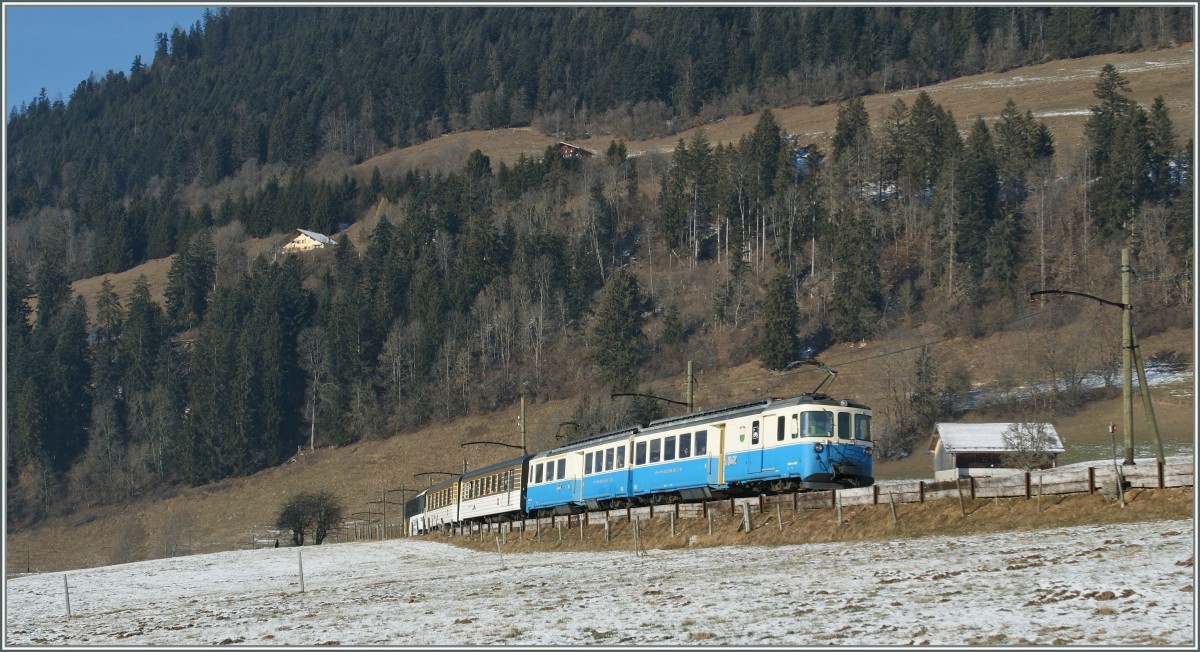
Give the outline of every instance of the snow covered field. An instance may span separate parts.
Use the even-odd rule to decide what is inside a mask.
[[[961,538],[937,537],[880,542],[655,550],[638,557],[631,551],[505,554],[477,552],[431,541],[409,540],[225,552],[67,572],[72,618],[67,619],[63,573],[16,577],[6,582],[4,646],[272,645],[584,645],[750,645],[773,646],[852,645],[1146,645],[1195,646],[1194,521],[1178,520],[991,534]],[[299,562],[302,549],[304,592],[300,592]]]

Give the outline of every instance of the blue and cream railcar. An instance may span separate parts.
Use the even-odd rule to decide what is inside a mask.
[[[698,500],[723,496],[727,485],[720,481],[720,435],[725,422],[741,414],[752,414],[764,401],[753,401],[654,421],[635,435],[632,441],[631,494],[636,503],[654,503],[680,500]]]
[[[465,473],[460,479],[460,502],[456,520],[462,522],[480,521],[485,522],[495,522],[524,517],[524,503],[523,488],[529,456],[522,456]]]
[[[572,449],[558,448],[536,454],[528,459],[525,487],[525,511],[531,515],[550,513],[564,514],[582,511],[584,504],[581,497],[583,456]]]
[[[628,505],[631,488],[632,439],[638,428],[626,428],[604,433],[561,449],[581,456],[583,461],[579,501],[589,509],[602,509]]]
[[[732,494],[770,493],[803,489],[829,489],[870,486],[873,482],[871,411],[867,406],[848,400],[835,400],[822,396],[801,396],[782,400],[770,399],[751,409],[738,412],[712,424],[719,444],[719,453],[722,463],[717,466],[714,487],[728,487]]]

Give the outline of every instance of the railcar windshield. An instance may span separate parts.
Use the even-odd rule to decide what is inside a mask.
[[[831,412],[823,411],[809,411],[801,413],[801,432],[804,437],[833,437],[833,416]]]
[[[856,440],[865,441],[871,441],[871,416],[866,414],[854,414],[854,435]]]

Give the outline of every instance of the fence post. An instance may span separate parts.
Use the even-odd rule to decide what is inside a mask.
[[[1024,479],[1025,497],[1027,499],[1031,498],[1031,478],[1030,474],[1027,470],[1024,475]]]
[[[743,527],[745,532],[748,533],[750,532],[751,524],[749,503],[742,503],[743,513]]]
[[[299,576],[300,592],[305,593],[304,578],[302,558],[302,550],[298,550],[298,560]]]
[[[776,508],[776,516],[778,527],[778,529],[781,533],[783,530],[783,526],[781,514],[781,505],[777,502],[775,506]]]
[[[1157,478],[1158,482],[1157,485],[1159,489],[1165,488],[1164,465],[1161,461],[1156,461],[1157,469]]]
[[[72,616],[70,603],[68,582],[66,573],[63,576],[64,591],[66,606],[67,617],[69,620]]]
[[[918,486],[918,493],[919,503],[925,503],[925,490],[924,481],[920,479]]]
[[[1087,469],[1088,493],[1093,495],[1095,492],[1095,472],[1094,467],[1089,466]]]
[[[974,476],[969,476],[970,490],[970,498],[974,501],[976,498],[976,491],[975,480]]]
[[[888,496],[890,509],[892,518],[894,523],[898,521],[894,500],[894,494],[889,492]]]
[[[670,532],[673,538],[676,534],[676,529],[675,525],[676,519],[676,514],[673,510],[669,515],[670,521]]]
[[[712,512],[707,512],[708,535],[709,533],[710,537],[713,533],[713,517]]]
[[[836,512],[837,526],[840,528],[842,525],[842,513],[840,500],[840,496],[838,496],[837,490],[833,490]]]
[[[957,478],[956,481],[960,506],[960,515],[964,518],[966,517],[965,510],[961,478]]]
[[[877,506],[879,497],[879,486],[876,484],[872,484],[872,504]]]
[[[1044,474],[1040,474],[1039,477],[1038,489],[1037,500],[1037,512],[1040,513],[1041,511],[1041,502],[1043,490],[1043,484]]]

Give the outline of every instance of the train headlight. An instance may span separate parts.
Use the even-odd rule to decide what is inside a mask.
[[[819,453],[823,451],[824,446],[820,443],[816,443],[813,448],[816,453]]]

